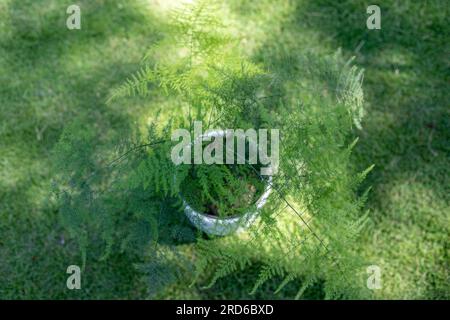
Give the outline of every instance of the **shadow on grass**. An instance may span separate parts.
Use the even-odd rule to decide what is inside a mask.
[[[127,45],[148,44],[160,37],[157,18],[143,12],[143,8],[133,2],[124,6],[118,1],[83,1],[79,3],[82,9],[82,29],[70,31],[65,26],[66,6],[59,1],[48,1],[45,5],[35,1],[12,2],[8,7],[11,20],[11,30],[5,33],[0,48],[4,53],[3,60],[9,78],[2,78],[2,100],[6,108],[4,117],[10,120],[5,126],[2,133],[9,137],[20,138],[17,133],[26,134],[26,143],[36,139],[44,149],[48,149],[57,139],[65,123],[78,116],[86,115],[92,119],[88,126],[103,120],[104,125],[115,125],[126,124],[129,114],[118,108],[112,111],[104,102],[111,88],[122,82],[135,69],[137,57],[135,53],[126,50]],[[145,50],[140,47],[139,56]],[[134,37],[136,33],[143,38]],[[127,53],[132,59],[127,59]]]
[[[449,97],[446,83],[449,78],[445,41],[445,34],[449,31],[445,16],[442,12],[447,7],[445,2],[436,1],[429,4],[388,2],[382,5],[382,30],[367,30],[365,22],[368,15],[365,13],[366,5],[364,1],[349,1],[342,3],[323,0],[309,2],[308,6],[296,13],[297,22],[306,19],[312,28],[319,30],[325,35],[333,34],[333,43],[343,48],[349,57],[355,53],[359,65],[365,69],[365,90],[368,102],[366,125],[360,147],[357,151],[367,164],[374,162],[387,172],[375,171],[369,181],[369,185],[378,182],[381,174],[388,180],[407,171],[414,174],[433,163],[439,163],[449,150],[445,143],[449,138],[447,111],[445,105]],[[445,182],[444,176],[435,175],[436,187],[442,186]],[[391,171],[389,167],[395,157],[400,157],[400,163]],[[378,117],[379,112],[390,118],[389,123]],[[310,16],[309,12],[320,12]]]
[[[82,29],[70,31],[65,26],[67,5],[58,0],[40,1],[11,1],[6,5],[8,17],[11,23],[0,34],[0,65],[3,71],[0,77],[0,101],[2,116],[6,121],[1,123],[0,129],[1,139],[0,148],[4,157],[1,164],[2,177],[0,185],[0,209],[2,236],[0,247],[1,264],[0,272],[10,277],[2,277],[0,281],[0,296],[5,299],[72,298],[131,298],[145,295],[146,285],[141,282],[141,274],[132,267],[137,257],[124,254],[115,254],[105,263],[93,263],[88,265],[83,278],[83,291],[71,291],[66,288],[66,266],[81,263],[79,250],[59,224],[58,211],[49,199],[50,181],[54,175],[51,164],[50,152],[65,126],[79,118],[86,127],[97,132],[97,139],[107,145],[128,132],[134,120],[132,110],[113,105],[106,105],[105,101],[110,89],[123,81],[134,70],[147,46],[160,37],[165,23],[152,15],[136,1],[128,1],[126,5],[119,1],[78,1],[82,11]],[[94,249],[90,261],[96,261],[98,250]]]

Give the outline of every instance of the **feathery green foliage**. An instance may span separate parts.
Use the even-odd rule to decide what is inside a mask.
[[[365,199],[356,197],[356,189],[368,171],[356,175],[349,167],[349,156],[354,145],[352,135],[353,126],[360,128],[363,114],[362,71],[343,60],[339,53],[331,57],[301,56],[295,62],[296,72],[277,75],[264,65],[252,62],[239,50],[238,43],[216,15],[208,0],[174,11],[172,33],[157,46],[173,53],[159,59],[157,66],[147,59],[143,67],[112,93],[110,100],[136,95],[149,95],[152,91],[161,90],[168,96],[177,98],[181,113],[162,125],[156,121],[150,126],[146,137],[140,132],[112,152],[110,162],[105,164],[95,157],[95,151],[87,133],[81,137],[72,127],[67,128],[56,150],[63,175],[57,187],[63,221],[72,234],[79,239],[85,257],[91,240],[105,242],[105,259],[112,250],[128,250],[141,256],[139,267],[148,275],[153,294],[161,286],[176,281],[185,272],[197,279],[210,273],[210,287],[220,278],[248,267],[256,261],[263,262],[260,275],[251,291],[255,292],[260,286],[273,277],[281,277],[280,290],[289,282],[298,279],[303,281],[296,298],[300,298],[307,286],[323,280],[328,298],[363,296],[365,283],[358,277],[365,270],[353,247],[367,217],[360,213]],[[215,128],[275,128],[280,130],[280,170],[271,183],[273,194],[261,214],[261,218],[244,233],[221,238],[204,236],[189,226],[183,213],[183,190],[193,182],[200,185],[197,198],[215,201],[218,208],[227,208],[235,195],[230,186],[239,185],[239,177],[228,172],[225,166],[174,165],[170,158],[170,151],[174,144],[170,139],[170,132],[177,127],[192,131],[193,121],[202,121],[206,126],[203,130]],[[196,261],[186,260],[179,249],[184,242],[196,242]],[[298,88],[296,97],[287,99],[283,94],[285,85],[293,85]]]

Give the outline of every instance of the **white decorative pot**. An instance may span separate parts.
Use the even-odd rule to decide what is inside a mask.
[[[272,181],[272,177],[268,176],[264,192],[256,202],[256,208],[242,215],[222,218],[196,211],[183,199],[184,212],[194,226],[208,234],[222,236],[228,235],[235,232],[239,232],[249,227],[255,220],[259,214],[261,209],[265,204],[272,190],[271,185]],[[230,132],[222,130],[217,130],[198,137],[194,142],[194,144],[204,140],[204,138],[215,137],[226,137]]]

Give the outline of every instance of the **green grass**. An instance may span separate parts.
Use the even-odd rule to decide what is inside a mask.
[[[448,40],[450,33],[448,22],[449,9],[446,1],[384,1],[382,5],[382,30],[366,29],[366,1],[284,1],[252,1],[236,0],[226,2],[225,18],[234,23],[250,56],[275,72],[282,73],[293,67],[287,61],[303,50],[319,55],[331,53],[341,48],[345,56],[356,55],[356,62],[366,70],[364,86],[367,113],[353,160],[356,169],[363,169],[374,163],[376,167],[364,184],[373,186],[367,206],[371,211],[371,220],[361,242],[360,251],[370,262],[382,268],[383,288],[375,292],[375,299],[415,299],[450,298],[448,245],[449,233],[449,85]],[[53,175],[51,151],[65,126],[77,121],[96,133],[105,146],[124,133],[136,121],[145,122],[158,105],[165,105],[167,101],[132,99],[107,105],[105,101],[111,90],[137,69],[143,54],[158,39],[164,36],[166,16],[159,12],[155,1],[88,1],[78,1],[82,8],[82,31],[70,31],[65,28],[66,8],[73,2],[53,0],[3,0],[0,4],[0,299],[89,298],[145,298],[148,285],[134,266],[137,256],[113,255],[108,261],[98,261],[95,250],[90,253],[82,281],[82,290],[71,291],[66,288],[66,266],[81,263],[80,252],[59,224],[58,211],[50,197],[50,186]],[[293,282],[280,296],[272,294],[278,283],[274,280],[268,283],[254,297],[248,294],[259,270],[250,269],[221,280],[210,289],[202,290],[200,285],[190,288],[187,279],[158,293],[158,298],[291,298],[298,289]],[[319,284],[306,292],[306,298],[322,298],[322,292]]]

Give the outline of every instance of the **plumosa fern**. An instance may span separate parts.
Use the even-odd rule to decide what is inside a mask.
[[[307,287],[318,281],[324,281],[327,298],[363,296],[364,284],[357,276],[363,269],[353,246],[368,217],[361,214],[365,197],[356,197],[357,187],[369,170],[359,174],[353,173],[349,165],[349,157],[356,142],[352,144],[353,126],[360,128],[363,114],[362,71],[343,60],[339,53],[330,57],[317,57],[300,53],[296,61],[288,60],[298,67],[292,74],[278,75],[271,72],[269,67],[253,63],[238,50],[238,41],[231,36],[207,0],[173,12],[173,29],[157,48],[176,53],[159,58],[157,65],[146,59],[142,68],[129,78],[123,85],[112,91],[110,101],[136,95],[149,95],[159,91],[179,101],[181,116],[175,116],[162,128],[155,123],[150,126],[146,137],[140,133],[117,148],[115,160],[99,166],[89,134],[81,134],[76,126],[67,128],[56,150],[61,177],[56,192],[60,201],[63,220],[71,234],[79,239],[84,258],[90,241],[103,241],[107,248],[105,257],[114,250],[134,252],[139,255],[138,267],[149,276],[155,293],[169,283],[190,276],[200,282],[206,273],[211,275],[208,288],[220,278],[247,268],[254,263],[262,264],[260,275],[250,290],[254,292],[272,277],[282,278],[277,293],[290,281],[302,281],[296,298],[300,298]],[[194,120],[200,120],[210,128],[279,128],[281,133],[280,170],[272,182],[273,194],[261,214],[261,219],[245,233],[221,238],[205,237],[190,226],[182,212],[182,188],[193,169],[197,171],[202,196],[211,200],[213,191],[224,198],[233,196],[222,182],[229,177],[222,171],[212,167],[185,165],[175,166],[170,159],[170,131],[182,127],[190,130]],[[179,243],[194,243],[196,260],[190,261],[182,252]],[[287,81],[297,83],[296,93],[286,94],[284,86]],[[146,54],[149,59],[154,54],[153,50]]]

